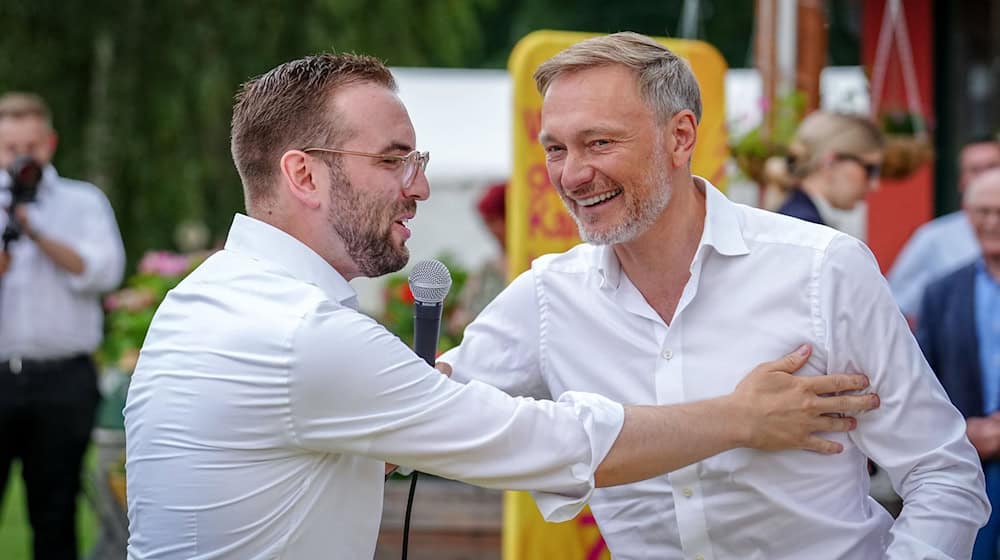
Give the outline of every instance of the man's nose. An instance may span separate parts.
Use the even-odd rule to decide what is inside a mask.
[[[595,169],[589,160],[578,153],[574,153],[568,152],[561,166],[560,172],[557,178],[560,187],[565,191],[572,191],[592,182],[595,177]]]
[[[410,185],[404,188],[403,191],[404,196],[422,201],[429,199],[430,191],[429,182],[424,171],[422,170],[418,170]]]

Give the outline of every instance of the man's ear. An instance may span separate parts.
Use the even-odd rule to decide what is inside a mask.
[[[697,124],[694,113],[689,110],[681,110],[671,118],[670,127],[671,140],[668,144],[671,161],[674,167],[685,167],[690,163],[696,143],[697,135]]]
[[[290,150],[282,155],[280,162],[280,167],[283,178],[283,187],[297,200],[309,208],[314,209],[319,208],[321,204],[320,189],[316,181],[315,173],[321,168],[325,169],[324,165],[317,165],[317,160],[301,150]]]

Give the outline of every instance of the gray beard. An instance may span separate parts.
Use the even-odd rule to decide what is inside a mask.
[[[672,186],[664,171],[663,166],[654,163],[645,182],[653,186],[651,199],[641,202],[631,201],[634,205],[626,209],[626,217],[617,225],[607,230],[601,231],[588,231],[583,222],[571,211],[570,213],[577,224],[580,237],[585,242],[597,245],[610,245],[624,243],[632,240],[646,232],[659,217],[669,204],[672,194]]]

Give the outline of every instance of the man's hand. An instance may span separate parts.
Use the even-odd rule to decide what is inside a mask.
[[[447,363],[443,362],[436,362],[435,367],[437,369],[443,374],[447,377],[451,377],[453,371],[451,366]]]
[[[28,209],[24,204],[18,204],[15,210],[15,216],[17,224],[23,234],[32,239],[35,239],[36,233],[32,226],[29,216]]]
[[[1000,411],[988,417],[971,417],[967,419],[967,435],[970,441],[976,449],[982,459],[987,460],[994,459],[1000,452]]]
[[[4,275],[7,271],[9,267],[10,263],[10,254],[6,251],[0,250],[0,276]]]
[[[758,365],[738,386],[730,397],[745,419],[745,446],[762,450],[805,449],[827,454],[838,453],[843,450],[843,445],[814,435],[819,432],[844,432],[855,429],[858,421],[849,415],[877,408],[881,402],[876,394],[837,396],[841,392],[865,389],[869,384],[867,377],[859,374],[834,374],[812,377],[798,377],[790,375],[806,364],[811,348],[804,346],[778,360]]]

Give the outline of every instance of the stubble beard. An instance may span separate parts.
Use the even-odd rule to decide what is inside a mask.
[[[415,212],[416,202],[409,199],[387,210],[378,206],[376,202],[356,189],[338,164],[328,164],[331,174],[330,208],[329,222],[344,244],[345,250],[364,277],[376,277],[398,271],[404,267],[409,259],[409,251],[403,242],[396,246],[392,233],[393,218],[403,214]]]
[[[648,168],[644,181],[645,191],[649,193],[647,199],[640,199],[635,191],[630,191],[616,183],[610,183],[611,189],[594,189],[596,190],[611,190],[620,188],[624,191],[618,196],[626,197],[625,215],[619,222],[604,230],[595,230],[581,220],[573,210],[572,203],[560,192],[563,200],[577,224],[580,237],[585,242],[597,245],[610,245],[628,242],[646,232],[668,206],[672,195],[672,185],[660,157]]]

